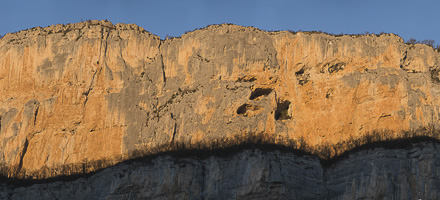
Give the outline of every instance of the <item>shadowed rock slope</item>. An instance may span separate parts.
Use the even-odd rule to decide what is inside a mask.
[[[106,21],[89,21],[80,23],[31,29],[5,35],[0,41],[0,163],[3,175],[18,178],[43,179],[56,176],[92,172],[135,157],[182,148],[213,149],[241,143],[253,135],[262,135],[265,142],[288,146],[308,146],[311,151],[364,137],[377,130],[386,130],[385,138],[402,137],[398,133],[420,129],[436,130],[439,125],[439,54],[431,47],[419,44],[408,45],[398,36],[391,34],[354,36],[350,35],[336,36],[320,33],[266,32],[255,28],[224,24],[211,26],[185,34],[178,38],[163,40],[135,25],[119,24],[114,25]],[[329,153],[330,156],[350,148],[340,145]]]
[[[316,156],[304,155],[289,152],[285,149],[247,148],[237,151],[216,151],[206,152],[214,156],[201,156],[197,154],[175,155],[163,155],[155,158],[122,163],[100,171],[90,176],[83,177],[73,180],[68,180],[45,183],[41,181],[37,184],[23,186],[0,184],[0,199],[7,199],[440,199],[440,176],[439,172],[440,152],[440,146],[438,142],[414,142],[402,148],[374,148],[353,152],[343,159],[329,165],[322,165]]]

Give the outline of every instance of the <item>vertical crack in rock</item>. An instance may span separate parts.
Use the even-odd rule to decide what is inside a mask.
[[[18,174],[21,170],[23,165],[23,159],[27,151],[27,150],[29,143],[27,138],[26,138],[21,152],[20,155],[19,166],[18,164],[17,172]]]
[[[163,60],[163,55],[161,49],[161,48],[163,41],[161,41],[163,40],[159,41],[158,48],[158,53],[160,57],[160,63],[161,67],[160,65],[162,71],[163,85],[164,88],[166,85],[166,81],[165,66]]]
[[[174,117],[172,112],[171,114],[171,117],[174,121],[174,125],[172,138],[170,144],[174,144],[175,137],[177,130],[177,121]]]
[[[109,30],[105,36],[104,35],[104,29],[101,29],[102,32],[101,41],[102,39],[99,53],[100,51],[99,59],[101,56],[101,49],[104,48],[104,54],[102,60],[103,58],[103,64],[106,65],[106,61],[107,49],[108,44]],[[96,70],[93,75],[92,78],[91,82],[87,91],[82,94],[85,95],[85,100],[83,106],[85,107],[88,100],[89,95],[92,90],[93,90],[93,86],[95,81],[96,76],[98,72],[101,73],[103,66],[104,65],[100,65],[99,69]],[[98,63],[99,65],[99,60]],[[125,65],[125,60],[124,63]]]
[[[172,143],[174,143],[176,133],[177,129],[177,122],[175,122],[174,125],[173,134],[172,139]]]
[[[39,104],[38,104],[35,110],[34,115],[34,122],[33,123],[35,127],[36,123],[36,122],[39,109]]]
[[[106,61],[107,52],[108,44],[108,39],[110,31],[111,30],[109,30],[106,35],[105,38],[106,39],[104,39],[104,35],[102,36],[102,37],[104,40],[105,42],[104,49],[103,61],[105,65],[107,64]],[[104,31],[103,33],[104,34]],[[102,66],[101,67],[102,69]]]
[[[165,68],[163,60],[163,58],[162,54],[160,54],[160,58],[162,71],[163,78],[164,84],[164,88],[166,85],[166,81]]]
[[[93,88],[93,84],[95,79],[96,73],[97,75],[98,70],[96,70],[93,75],[92,78],[91,82],[87,91],[82,94],[85,95],[85,100],[83,106],[84,104],[84,108],[85,107],[88,100],[88,97],[90,93]]]
[[[406,49],[403,55],[403,57],[400,61],[400,68],[404,70],[404,65],[407,59],[408,50]]]

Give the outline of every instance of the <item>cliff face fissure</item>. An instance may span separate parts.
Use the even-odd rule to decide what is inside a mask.
[[[439,84],[439,52],[424,44],[405,44],[401,38],[393,34],[336,36],[320,33],[267,32],[255,28],[225,24],[212,26],[186,33],[180,37],[163,40],[133,24],[112,24],[107,21],[88,21],[80,23],[37,28],[5,35],[0,41],[0,141],[0,163],[7,176],[43,179],[55,176],[91,172],[132,158],[185,148],[216,149],[257,141],[294,148],[303,148],[312,153],[323,152],[323,157],[333,157],[368,141],[379,141],[416,136],[439,138],[440,114],[437,107],[440,103]],[[19,166],[19,170],[9,170]]]
[[[28,147],[29,143],[27,137],[24,142],[23,147],[20,153],[20,157],[18,166],[17,171],[20,172],[23,166],[23,159],[25,155],[27,152]]]
[[[174,120],[174,117],[172,113],[171,112],[171,117],[175,122],[174,121],[174,126],[172,134],[172,136],[170,144],[174,144],[175,139],[177,131],[177,122],[175,118]]]
[[[37,106],[34,113],[34,119],[33,124],[35,127],[36,123],[39,109],[39,105],[37,105]],[[1,118],[0,121],[1,123]]]
[[[82,94],[85,96],[84,107],[85,107],[88,100],[88,97],[90,93],[93,88],[93,82],[95,78],[96,74],[98,71],[95,71],[93,75],[92,76],[92,80],[87,90],[88,91],[86,91]]]
[[[166,85],[166,79],[165,70],[165,66],[163,61],[163,57],[161,53],[160,55],[160,62],[162,70],[163,86],[164,88]]]

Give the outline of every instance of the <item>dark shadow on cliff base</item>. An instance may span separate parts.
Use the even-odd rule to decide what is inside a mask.
[[[440,140],[432,137],[426,136],[416,136],[412,138],[403,138],[391,140],[381,141],[377,141],[365,144],[346,151],[339,155],[326,159],[320,159],[323,168],[327,168],[341,161],[349,158],[349,156],[357,152],[363,151],[374,150],[375,148],[394,149],[407,149],[411,148],[415,144],[423,142],[428,142],[440,144]]]
[[[372,150],[376,148],[397,149],[404,149],[411,148],[414,144],[422,142],[428,142],[440,144],[439,136],[440,132],[431,128],[393,134],[389,131],[376,131],[359,138],[346,140],[334,145],[323,144],[317,148],[309,146],[302,137],[297,140],[276,140],[262,133],[250,133],[244,136],[237,136],[232,139],[217,139],[208,144],[198,144],[189,146],[183,143],[176,142],[171,145],[156,148],[156,153],[138,150],[130,153],[129,159],[120,162],[114,165],[114,161],[106,160],[101,160],[73,165],[68,165],[55,169],[43,169],[36,173],[30,175],[23,171],[17,171],[18,168],[9,168],[4,166],[0,166],[0,184],[5,184],[11,188],[28,186],[34,184],[38,184],[51,183],[59,181],[72,181],[81,178],[88,178],[105,169],[124,164],[128,165],[135,162],[148,164],[158,157],[168,156],[178,160],[184,158],[206,159],[210,157],[231,157],[245,150],[253,150],[258,149],[264,152],[268,152],[279,151],[283,153],[291,153],[297,156],[309,156],[313,158],[319,159],[321,164],[324,169],[330,167],[342,160],[346,159],[352,154],[361,151],[368,150]],[[69,175],[55,175],[57,174],[71,174]]]

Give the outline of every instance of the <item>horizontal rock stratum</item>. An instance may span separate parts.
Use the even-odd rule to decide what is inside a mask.
[[[440,127],[439,104],[440,83],[439,74],[440,53],[429,46],[420,44],[407,44],[395,34],[337,36],[321,33],[266,32],[256,28],[225,24],[211,26],[184,34],[180,37],[163,40],[135,25],[115,24],[105,21],[88,21],[74,24],[39,27],[6,35],[0,40],[0,159],[3,173],[11,177],[42,179],[55,176],[91,172],[134,157],[180,148],[214,148],[237,144],[250,140],[257,135],[267,142],[282,145],[306,145],[312,149],[339,144],[364,137],[376,131],[382,131],[386,138],[400,137],[401,133],[420,129],[434,130]]]

